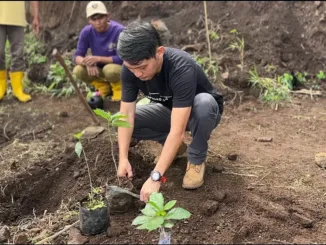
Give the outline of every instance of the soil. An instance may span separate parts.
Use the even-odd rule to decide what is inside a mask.
[[[253,90],[248,89],[248,71],[255,63],[261,74],[272,76],[286,72],[307,71],[313,80],[316,73],[323,68],[325,49],[324,37],[326,32],[324,11],[326,7],[323,2],[207,2],[210,25],[221,38],[212,42],[212,54],[218,61],[220,69],[216,84],[221,81],[235,89],[245,91],[238,104],[231,104],[232,97],[226,91],[226,105],[221,123],[210,137],[205,184],[197,190],[187,191],[181,187],[187,161],[186,157],[178,158],[166,173],[168,181],[160,188],[166,200],[177,200],[177,205],[190,211],[192,215],[187,221],[181,221],[173,228],[172,243],[248,243],[280,244],[285,243],[322,243],[326,240],[325,211],[325,170],[315,164],[315,155],[326,150],[326,119],[325,96],[295,95],[291,102],[279,106],[278,110],[258,101]],[[91,125],[92,121],[76,96],[68,98],[56,98],[34,93],[32,103],[20,104],[9,95],[0,104],[0,224],[9,226],[11,232],[9,243],[33,243],[59,231],[78,220],[78,202],[84,199],[90,191],[89,179],[84,157],[79,158],[74,151],[75,142],[73,135]],[[109,1],[108,8],[114,10],[111,17],[125,24],[139,17],[148,20],[160,18],[165,22],[172,35],[171,46],[180,47],[191,44],[200,44],[202,54],[207,56],[202,7],[201,2],[179,2],[163,1],[151,2]],[[70,52],[75,45],[80,28],[85,24],[84,14],[86,2],[74,2],[63,8],[61,2],[41,2],[41,17],[44,21],[41,37],[46,41],[49,55],[54,47]],[[131,224],[145,204],[134,199],[135,204],[126,213],[112,214],[110,232],[88,237],[81,236],[75,228],[54,238],[53,243],[130,243],[158,243],[159,234],[135,229]],[[112,154],[118,159],[118,148],[115,140],[112,153],[107,130],[94,137],[83,138],[82,142],[90,167],[93,185],[103,187],[107,184],[116,184],[116,172]],[[139,142],[129,153],[134,172],[133,184],[135,193],[139,192],[153,167],[156,156],[160,154],[161,146],[154,142]],[[229,31],[235,28],[245,40],[245,67],[242,73],[239,68],[239,54],[226,49],[233,37]],[[35,82],[43,83],[46,76],[42,67],[36,67],[30,75]],[[119,104],[107,101],[103,107],[113,113],[118,111]],[[271,73],[265,68],[273,66],[276,70]],[[190,144],[191,136],[186,135],[186,143]],[[321,89],[326,88],[325,82],[320,82]],[[230,75],[221,77],[224,72]],[[69,18],[73,12],[75,18]],[[101,121],[103,127],[107,122]]]
[[[326,134],[324,128],[326,119],[325,98],[315,98],[311,100],[310,96],[295,97],[292,103],[277,110],[248,98],[238,107],[227,106],[221,123],[211,136],[204,187],[194,191],[186,191],[181,186],[187,158],[179,158],[167,172],[167,183],[162,186],[161,190],[167,200],[177,199],[177,205],[187,209],[193,214],[189,220],[177,224],[173,232],[172,243],[265,243],[307,241],[319,243],[325,240],[325,172],[314,163],[315,154],[324,150],[326,146],[325,140]],[[44,212],[60,217],[63,202],[66,206],[65,214],[69,211],[76,210],[76,203],[84,198],[90,190],[85,161],[74,153],[74,142],[71,135],[82,130],[91,124],[91,120],[83,108],[77,97],[66,99],[57,99],[39,95],[33,95],[33,102],[17,106],[17,102],[9,98],[2,102],[1,119],[2,130],[1,143],[1,176],[0,222],[10,226],[20,225],[23,220],[44,216]],[[149,243],[158,241],[158,234],[137,230],[130,224],[143,206],[137,204],[125,214],[111,214],[111,234],[109,238],[106,234],[88,237],[89,243]],[[111,158],[111,149],[106,131],[95,138],[82,141],[90,166],[94,186],[103,186],[107,183],[116,184],[115,167]],[[139,142],[130,152],[130,159],[133,165],[135,176],[133,180],[135,191],[139,193],[142,184],[147,178],[153,166],[152,162],[161,149],[160,145],[154,142]],[[52,232],[62,229],[65,224],[73,223],[78,217],[72,215],[70,219],[53,221],[56,225],[52,227]],[[108,102],[105,108],[113,112],[117,111],[117,105]],[[30,223],[27,230],[20,230],[17,234],[37,228],[37,223]],[[272,138],[272,142],[261,142],[256,139],[264,137]],[[67,237],[63,236],[55,240],[66,242]],[[186,143],[190,143],[191,137],[187,134]],[[63,110],[69,116],[61,117]],[[31,239],[37,234],[28,233]],[[117,154],[117,145],[113,154]]]

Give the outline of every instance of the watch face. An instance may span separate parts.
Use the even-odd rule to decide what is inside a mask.
[[[154,181],[158,181],[160,178],[160,173],[158,172],[153,172],[151,176]]]

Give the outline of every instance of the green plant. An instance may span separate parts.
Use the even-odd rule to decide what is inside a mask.
[[[214,82],[217,78],[217,75],[219,71],[218,61],[214,59],[210,59],[209,57],[202,57],[198,55],[194,55],[193,57],[196,62],[204,69],[204,71],[208,77],[210,77]]]
[[[85,132],[80,132],[74,135],[78,142],[75,145],[75,151],[78,157],[80,158],[81,154],[83,153],[86,164],[89,177],[89,179],[91,191],[88,195],[88,201],[84,204],[86,204],[86,208],[90,210],[94,210],[100,208],[105,207],[105,205],[103,197],[101,194],[103,191],[101,187],[98,187],[94,188],[92,182],[88,160],[85,153],[83,146],[80,140],[80,139],[84,133]]]
[[[180,220],[187,219],[191,216],[190,212],[183,208],[178,207],[174,207],[176,203],[175,199],[164,204],[164,198],[162,193],[155,192],[150,195],[149,200],[144,209],[141,210],[142,214],[133,220],[132,225],[139,225],[136,229],[144,229],[150,231],[167,228],[170,229],[174,227],[175,221]]]
[[[304,84],[307,82],[307,79],[306,79],[308,75],[308,73],[306,72],[300,73],[302,72],[296,72],[295,75],[299,83]]]
[[[256,86],[260,88],[261,92],[260,97],[263,101],[268,102],[277,103],[281,101],[288,100],[291,98],[290,95],[290,90],[292,86],[292,84],[293,76],[287,73],[281,76],[278,76],[274,78],[262,77],[260,77],[257,71],[256,66],[254,66],[254,69],[249,71],[250,77],[249,82],[253,85],[251,86]]]
[[[317,73],[317,77],[319,80],[323,80],[326,79],[326,76],[324,72],[323,71],[319,71],[318,75]]]
[[[232,51],[237,50],[238,50],[240,58],[240,63],[241,61],[240,67],[241,71],[243,71],[244,65],[244,54],[245,42],[243,36],[241,39],[237,36],[236,36],[234,41],[231,42],[227,49],[231,49]]]
[[[37,38],[33,32],[28,32],[30,33],[25,34],[24,39],[24,53],[26,58],[27,56],[27,62],[29,66],[33,64],[37,64],[46,63],[47,61],[47,57],[42,54],[45,52],[45,47]]]
[[[122,127],[129,128],[132,126],[126,121],[120,119],[125,119],[129,117],[125,115],[124,115],[120,112],[118,112],[112,115],[109,111],[107,112],[106,112],[103,110],[98,108],[94,110],[94,113],[98,116],[106,120],[107,122],[107,129],[109,133],[109,137],[111,148],[111,153],[113,161],[114,162],[116,171],[118,171],[118,168],[114,154],[113,142],[112,137],[112,127],[117,127],[115,128]],[[119,183],[119,179],[118,177],[118,181]]]

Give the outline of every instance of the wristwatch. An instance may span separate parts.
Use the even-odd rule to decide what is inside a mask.
[[[153,170],[150,175],[151,179],[154,181],[159,181],[163,183],[167,182],[166,181],[166,178],[160,174],[161,173],[155,170]]]

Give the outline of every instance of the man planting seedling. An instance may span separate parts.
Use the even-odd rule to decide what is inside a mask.
[[[132,138],[139,140],[154,140],[162,144],[163,148],[158,161],[147,181],[143,184],[140,195],[141,201],[148,201],[149,195],[154,192],[158,192],[165,173],[175,157],[184,147],[183,138],[186,131],[191,131],[192,139],[188,151],[188,162],[182,185],[184,189],[195,189],[203,185],[204,181],[205,165],[210,134],[220,121],[223,110],[223,97],[210,82],[202,69],[189,54],[181,50],[162,46],[157,30],[150,23],[135,21],[127,26],[125,30],[121,32],[118,42],[118,54],[124,62],[121,73],[122,85],[122,98],[120,108],[121,113],[128,116],[127,120],[134,128],[118,128],[119,158],[118,175],[131,178],[133,174],[131,165],[128,159],[128,149]],[[145,105],[136,105],[136,100],[140,89],[151,102]]]

